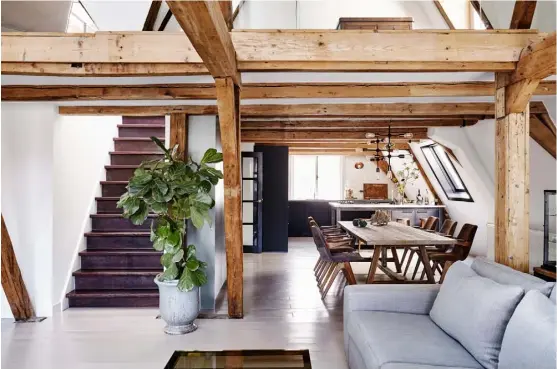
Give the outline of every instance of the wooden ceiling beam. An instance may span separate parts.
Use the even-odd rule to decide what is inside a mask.
[[[512,71],[523,47],[542,38],[543,34],[525,30],[467,31],[409,31],[323,30],[237,31],[229,33],[217,2],[207,2],[177,1],[169,2],[172,10],[180,15],[181,25],[187,29],[188,37],[196,42],[195,46],[181,33],[123,32],[100,32],[93,34],[35,33],[2,33],[2,61],[13,63],[187,63],[202,63],[203,59],[214,76],[228,75],[235,71],[236,56],[240,71],[263,70],[318,71],[322,70],[359,71],[383,70],[387,71]],[[423,52],[423,46],[427,45],[427,52]]]
[[[495,92],[495,85],[491,82],[477,81],[479,82],[407,83],[265,83],[244,84],[241,93],[242,99],[285,98],[354,98],[405,97],[483,96],[493,96]],[[2,101],[68,101],[91,100],[163,100],[186,99],[216,99],[215,84],[156,84],[152,85],[2,85]],[[534,95],[554,95],[556,91],[556,81],[542,81],[534,91]]]
[[[433,0],[434,5],[435,5],[438,10],[440,14],[443,18],[446,24],[449,29],[453,30],[456,28],[455,27],[450,19],[443,6],[439,0]]]
[[[142,30],[145,31],[153,31],[154,29],[154,25],[156,21],[158,14],[162,4],[162,0],[155,0],[153,1],[152,1]]]
[[[535,11],[537,3],[537,1],[533,0],[527,0],[529,1],[521,0],[516,0],[512,16],[510,25],[509,29],[530,29]]]
[[[166,1],[169,7],[175,17],[213,77],[217,78],[226,77],[231,77],[236,85],[240,84],[240,77],[237,66],[235,49],[230,36],[229,29],[224,17],[220,3],[222,3],[217,1]],[[227,15],[231,18],[231,13]]]
[[[366,140],[366,135],[367,131],[318,131],[295,131],[273,130],[258,131],[250,130],[242,130],[241,135],[243,142],[261,142],[284,141],[290,141],[323,140],[331,141],[340,140],[354,140],[359,141]],[[400,136],[395,139],[401,140],[401,135],[410,132],[413,134],[413,139],[418,140],[427,138],[427,129],[391,129],[392,135]],[[387,130],[383,129],[377,129],[373,132],[378,136],[383,137],[387,135]]]
[[[444,118],[481,119],[494,116],[494,103],[427,103],[413,104],[401,103],[379,104],[367,104],[290,104],[244,105],[240,107],[242,118],[257,117],[263,118],[296,117],[315,117],[319,118],[326,117],[354,118],[358,117],[365,118],[382,118],[393,119],[398,117],[435,119]],[[173,113],[183,113],[193,115],[217,115],[217,109],[215,105],[161,105],[159,106],[59,106],[59,114],[64,115],[125,115],[136,116],[165,115]],[[541,114],[547,112],[542,102],[530,102],[530,111],[534,114]]]
[[[360,143],[351,141],[343,142],[336,141],[332,142],[322,141],[307,142],[291,141],[283,141],[281,142],[277,142],[267,143],[267,145],[275,146],[276,145],[285,145],[296,149],[313,150],[330,149],[349,150],[364,149],[375,150],[376,146],[375,144],[371,145],[368,143]],[[401,143],[396,143],[395,150],[408,150],[410,145],[406,142],[399,142]],[[386,146],[383,144],[379,145],[380,150],[387,150]]]
[[[530,118],[530,136],[543,148],[551,155],[555,158],[557,158],[557,138],[553,131],[537,116],[531,113]]]
[[[458,119],[420,120],[379,120],[375,121],[335,120],[264,120],[252,121],[246,120],[242,121],[242,130],[265,130],[269,129],[286,130],[358,130],[367,129],[386,128],[390,127],[395,128],[399,127],[404,128],[436,127],[465,126],[474,125],[478,120],[466,120]]]
[[[557,38],[555,31],[542,40],[531,45],[524,49],[522,53],[516,69],[512,74],[498,80],[498,83],[504,83],[506,87],[505,90],[505,104],[506,114],[523,112],[542,79],[547,77],[556,73],[556,52],[557,54],[556,43]]]
[[[470,0],[470,2],[484,24],[486,30],[493,30],[493,26],[483,9],[481,5],[481,1],[474,0]]]

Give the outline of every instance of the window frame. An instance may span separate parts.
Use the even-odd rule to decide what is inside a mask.
[[[474,202],[473,198],[467,188],[465,183],[462,179],[450,157],[444,148],[436,143],[425,145],[420,147],[425,159],[448,200],[453,201]],[[425,149],[430,150],[434,158],[439,169],[451,187],[452,192],[456,194],[464,194],[468,195],[468,198],[457,197],[448,194],[446,189],[440,180],[434,167],[426,154]],[[451,165],[453,171],[464,188],[460,190],[455,184],[449,170],[445,166],[441,158],[439,158],[436,147],[441,147],[449,165]]]
[[[343,198],[342,182],[344,167],[343,157],[339,155],[290,155],[289,162],[289,201],[336,201]],[[292,170],[292,164],[295,156],[308,156],[313,157],[315,164],[315,175],[313,178],[314,182],[314,186],[313,197],[305,199],[298,199],[293,197],[294,193],[293,181],[294,175],[290,170]],[[340,193],[338,194],[339,198],[327,199],[323,199],[319,198],[319,180],[320,176],[319,171],[319,158],[323,156],[334,156],[340,158],[339,163],[339,183]]]

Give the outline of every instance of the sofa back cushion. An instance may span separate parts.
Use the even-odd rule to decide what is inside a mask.
[[[430,317],[439,327],[456,340],[484,367],[490,369],[497,369],[498,359],[504,332],[510,318],[524,294],[524,290],[517,286],[503,285],[489,279],[480,276],[463,262],[456,262],[449,270],[430,312]]]
[[[557,368],[556,353],[556,313],[555,304],[538,291],[529,291],[519,304],[509,322],[503,338],[498,369],[527,369],[531,368],[542,369],[553,369]]]
[[[526,292],[533,290],[537,290],[546,296],[549,296],[553,288],[554,284],[553,282],[547,282],[539,278],[529,274],[520,272],[509,267],[483,258],[478,257],[473,260],[472,269],[479,275],[490,279],[501,284],[521,286]]]
[[[557,303],[556,296],[556,294],[557,286],[554,285],[550,295],[549,298],[553,303]]]

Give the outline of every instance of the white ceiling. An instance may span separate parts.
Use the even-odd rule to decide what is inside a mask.
[[[81,2],[97,26],[100,31],[141,31],[151,4],[151,0],[140,0],[124,1],[118,0],[114,1],[82,0]]]

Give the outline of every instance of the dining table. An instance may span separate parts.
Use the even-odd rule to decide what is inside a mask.
[[[366,283],[435,283],[434,275],[427,252],[427,247],[436,246],[447,246],[454,245],[458,240],[453,238],[444,236],[434,232],[427,231],[400,223],[391,221],[384,225],[369,224],[364,227],[355,226],[351,221],[339,221],[338,225],[348,233],[354,237],[354,241],[367,246],[373,248],[373,255]],[[419,256],[423,262],[425,273],[427,280],[423,280],[416,281],[407,279],[402,273],[402,267],[396,250],[408,247],[417,247],[419,250]],[[389,279],[380,279],[377,274],[378,269],[382,271]],[[388,267],[388,261],[394,262],[396,271]],[[390,249],[392,254],[389,259],[387,254]]]

